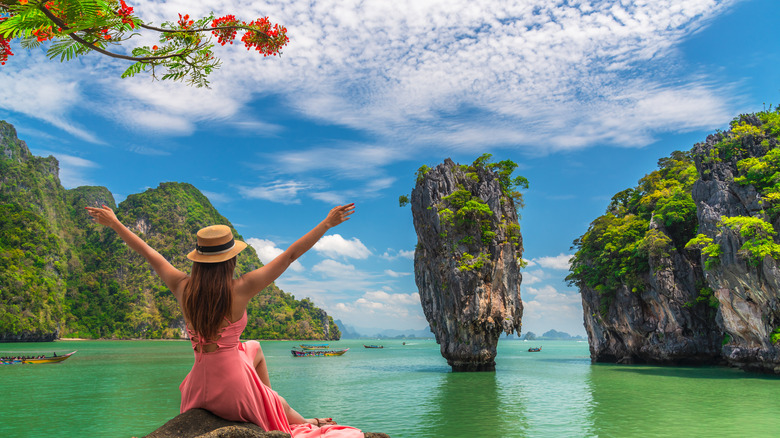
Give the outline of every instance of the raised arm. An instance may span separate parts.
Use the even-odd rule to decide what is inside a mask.
[[[349,219],[355,208],[354,203],[334,207],[323,221],[310,231],[296,241],[281,254],[262,267],[244,275],[236,282],[234,290],[237,296],[242,298],[247,302],[264,288],[275,280],[297,259],[312,247],[329,229],[338,225]]]
[[[183,291],[184,282],[187,278],[186,274],[180,271],[168,262],[165,258],[152,248],[142,239],[122,224],[117,218],[112,209],[104,205],[100,208],[94,207],[86,207],[88,212],[96,222],[109,227],[115,231],[129,247],[142,256],[143,256],[172,292],[178,301],[181,301],[181,295]]]

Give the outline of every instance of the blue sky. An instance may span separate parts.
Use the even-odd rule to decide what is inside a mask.
[[[398,195],[411,193],[416,169],[423,164],[434,166],[448,157],[465,164],[485,152],[519,163],[518,173],[529,179],[521,222],[527,261],[521,292],[525,307],[523,332],[555,329],[584,335],[580,297],[565,281],[571,244],[606,207],[610,198],[656,168],[656,161],[675,150],[687,150],[739,114],[780,103],[780,35],[775,31],[780,5],[776,0],[520,1],[323,0],[259,2],[233,0],[220,2],[216,15],[232,13],[246,21],[267,15],[288,27],[291,41],[281,58],[262,58],[238,45],[218,49],[224,67],[211,76],[211,89],[196,89],[143,77],[119,79],[127,64],[93,54],[66,64],[48,60],[41,51],[25,52],[20,47],[0,71],[0,119],[13,123],[34,154],[58,157],[63,186],[99,185],[108,187],[118,200],[166,181],[189,182],[202,190],[266,261],[315,225],[337,203],[356,202],[355,218],[335,229],[276,283],[299,298],[308,296],[334,317],[361,328],[426,328],[414,282],[412,255],[416,240],[409,207],[398,208]],[[142,20],[155,23],[175,19],[179,12],[201,17],[213,10],[213,1],[128,1]],[[142,36],[138,44],[154,43]]]

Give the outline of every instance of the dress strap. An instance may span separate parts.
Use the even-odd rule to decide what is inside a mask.
[[[200,361],[205,350],[203,349],[207,345],[214,343],[208,340],[207,340],[200,334],[191,329],[188,325],[186,329],[190,337],[190,340],[193,344],[193,348],[196,353],[198,363]]]

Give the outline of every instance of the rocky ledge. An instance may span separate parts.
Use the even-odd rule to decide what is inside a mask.
[[[290,438],[289,434],[278,431],[265,432],[256,424],[229,421],[219,417],[206,410],[200,409],[193,409],[175,417],[144,438]],[[387,434],[364,432],[366,438],[390,438]]]

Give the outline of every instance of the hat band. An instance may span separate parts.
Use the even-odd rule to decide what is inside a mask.
[[[217,255],[225,253],[231,250],[235,245],[234,239],[232,239],[226,243],[221,245],[211,246],[201,246],[196,244],[196,250],[198,254],[205,255]]]

